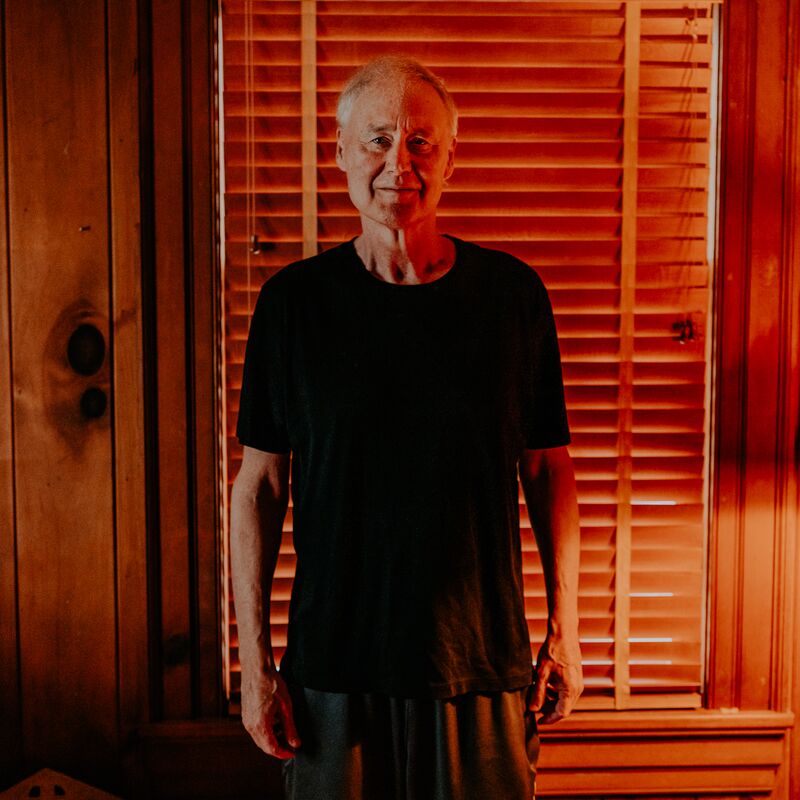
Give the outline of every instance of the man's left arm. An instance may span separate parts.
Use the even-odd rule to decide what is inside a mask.
[[[575,476],[571,458],[565,446],[546,449],[524,450],[519,462],[519,475],[543,566],[548,602],[548,623],[547,636],[539,651],[536,668],[536,680],[529,710],[542,712],[539,723],[548,724],[555,723],[570,713],[583,689],[583,682],[578,632],[578,590],[580,547],[580,531]]]

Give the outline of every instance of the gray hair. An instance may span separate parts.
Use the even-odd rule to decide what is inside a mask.
[[[405,56],[385,55],[376,58],[361,67],[349,78],[338,99],[336,117],[338,126],[342,128],[349,118],[354,102],[364,89],[372,84],[383,80],[400,79],[426,82],[434,88],[445,106],[450,122],[452,136],[456,138],[458,126],[458,116],[455,104],[443,81],[417,60]]]

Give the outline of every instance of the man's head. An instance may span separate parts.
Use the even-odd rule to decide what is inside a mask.
[[[453,139],[458,135],[458,118],[456,106],[443,81],[421,63],[409,57],[387,55],[378,57],[361,67],[350,77],[338,98],[336,115],[337,125],[341,128],[349,119],[354,101],[368,86],[383,82],[402,83],[420,81],[430,84],[438,94],[447,112]]]
[[[362,216],[394,229],[407,228],[427,219],[433,220],[445,180],[452,174],[457,120],[455,106],[443,83],[426,68],[412,59],[387,56],[370,62],[353,75],[341,94],[337,110],[337,164],[347,174],[350,197]]]

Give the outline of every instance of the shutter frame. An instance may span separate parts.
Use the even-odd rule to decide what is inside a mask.
[[[701,703],[706,477],[709,268],[707,230],[710,168],[713,2],[696,3],[697,20],[687,22],[683,2],[560,3],[340,2],[252,2],[252,26],[245,25],[247,0],[225,1],[222,16],[226,191],[225,204],[226,389],[229,475],[237,473],[240,454],[233,435],[244,344],[258,286],[283,265],[358,234],[358,219],[347,198],[345,179],[333,162],[335,100],[343,81],[356,65],[388,49],[372,14],[426,14],[426,25],[405,23],[398,48],[419,58],[447,81],[459,107],[461,123],[455,172],[439,208],[446,232],[509,251],[535,266],[550,291],[560,336],[582,519],[581,626],[588,690],[579,707],[695,707]],[[533,641],[543,636],[544,587],[522,496],[524,586]],[[273,591],[276,649],[284,642],[293,559],[289,512]],[[469,53],[486,67],[479,72],[467,64],[457,37],[484,35],[484,40],[469,42]],[[255,115],[248,133],[245,62],[252,58],[250,99]],[[635,11],[640,23],[635,59],[625,41]],[[658,592],[664,572],[674,577],[672,598],[641,596]],[[685,558],[677,562],[662,541],[674,535]],[[235,706],[235,622],[231,629],[232,696]],[[254,231],[267,248],[248,256],[248,242]],[[623,238],[627,269],[622,298],[619,283]],[[317,36],[310,48],[309,15],[315,5]],[[613,558],[628,551],[629,579]],[[638,94],[638,112],[625,118],[633,90]],[[627,351],[618,336],[622,318],[627,319]],[[679,344],[678,321],[695,337]],[[309,128],[311,94],[316,98],[316,124]],[[631,119],[636,125],[636,156],[631,158]],[[670,618],[676,622],[670,643],[663,627]],[[630,529],[621,550],[620,524]]]

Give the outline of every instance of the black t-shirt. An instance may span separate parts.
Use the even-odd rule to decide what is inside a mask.
[[[309,259],[289,265],[264,284],[256,304],[246,350],[237,433],[240,443],[269,452],[292,452],[293,540],[298,559],[282,673],[297,684],[320,690],[378,692],[407,697],[447,697],[466,692],[511,690],[531,681],[531,652],[524,610],[519,521],[518,459],[523,448],[549,448],[569,443],[559,355],[551,307],[541,280],[530,267],[510,255],[451,238],[457,247],[454,265],[439,280],[403,286],[382,281],[367,271],[350,241]]]

